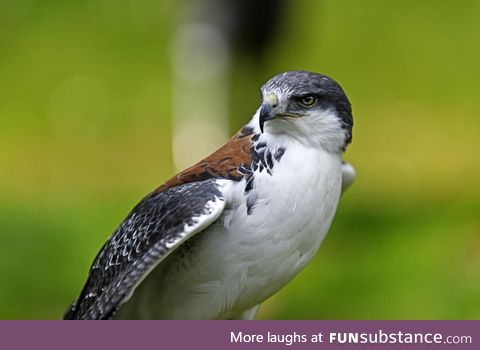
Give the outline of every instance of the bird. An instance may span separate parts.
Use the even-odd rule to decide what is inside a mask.
[[[352,138],[353,119],[351,105],[344,91],[336,81],[325,75],[298,69],[275,75],[261,87],[262,101],[250,121],[225,144],[206,158],[176,175],[154,190],[139,202],[105,243],[92,263],[86,282],[78,297],[64,315],[64,319],[254,319],[260,305],[290,282],[316,254],[331,225],[342,191],[354,180],[355,172],[352,166],[341,159]]]

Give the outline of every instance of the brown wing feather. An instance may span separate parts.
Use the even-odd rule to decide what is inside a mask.
[[[245,127],[220,148],[209,156],[192,166],[186,169],[175,176],[156,189],[155,192],[161,192],[169,188],[174,187],[179,185],[196,181],[202,181],[211,178],[225,178],[239,181],[246,175],[239,171],[241,166],[249,168],[252,159],[251,155],[253,131],[251,128]]]

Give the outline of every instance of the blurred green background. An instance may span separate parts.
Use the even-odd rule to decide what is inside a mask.
[[[341,83],[353,104],[355,121],[354,138],[345,158],[357,168],[358,180],[344,195],[331,230],[314,261],[291,283],[262,307],[258,317],[272,319],[480,319],[480,214],[479,158],[480,1],[332,1],[303,0],[286,2],[287,10],[276,35],[260,63],[236,55],[231,75],[231,133],[248,120],[258,104],[259,86],[274,74],[291,69],[305,69],[329,74]],[[18,0],[0,1],[0,319],[59,318],[82,286],[92,259],[107,237],[140,198],[175,173],[171,153],[171,67],[169,47],[181,2],[156,0]]]

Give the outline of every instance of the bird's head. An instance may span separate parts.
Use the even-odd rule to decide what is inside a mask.
[[[330,150],[339,151],[345,150],[352,137],[353,118],[350,103],[346,95],[338,83],[325,75],[304,71],[288,71],[274,77],[262,86],[261,91],[263,100],[258,113],[258,121],[261,132],[267,134],[287,134],[298,139],[302,142],[314,146],[320,146]]]

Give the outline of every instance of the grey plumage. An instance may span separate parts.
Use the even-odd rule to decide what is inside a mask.
[[[292,100],[306,96],[306,94],[311,95],[315,95],[319,101],[315,107],[323,110],[332,109],[336,110],[343,127],[347,134],[346,140],[344,148],[351,142],[352,136],[353,121],[351,105],[342,87],[333,79],[325,75],[306,71],[297,70],[282,73],[275,76],[261,87],[262,93],[275,89],[281,91],[286,95],[292,97]],[[296,108],[295,102],[288,107],[290,111],[295,112]]]
[[[65,315],[64,319],[107,319],[113,316],[121,304],[130,296],[134,288],[149,271],[153,267],[168,256],[176,247],[186,239],[198,232],[194,228],[204,223],[197,219],[202,216],[202,221],[213,222],[220,214],[222,210],[214,210],[206,204],[212,201],[223,209],[224,199],[214,179],[205,181],[190,183],[174,187],[162,192],[150,194],[137,205],[105,244],[97,256],[90,270],[88,279],[80,295]],[[193,228],[192,232],[185,235],[185,227]]]

